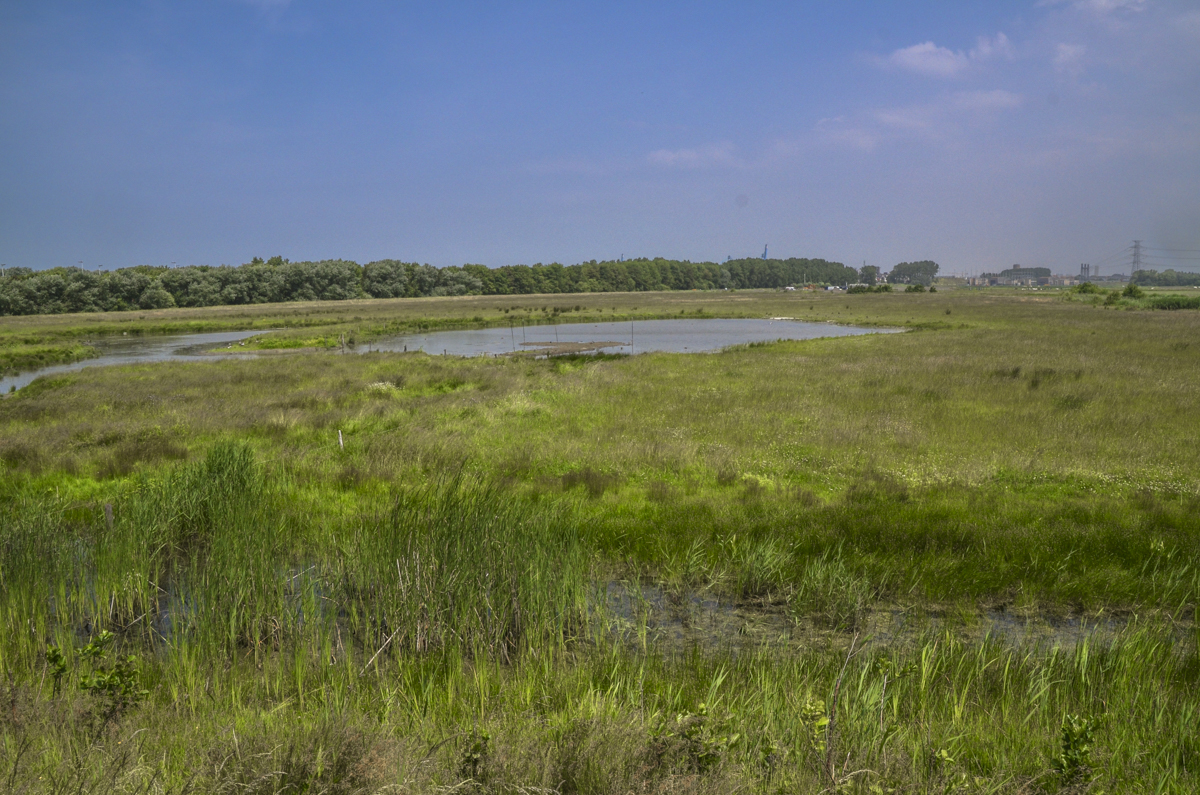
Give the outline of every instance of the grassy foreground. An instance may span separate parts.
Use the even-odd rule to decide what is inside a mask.
[[[1198,313],[1134,311],[1038,296],[942,292],[932,295],[597,296],[607,314],[794,316],[911,327],[910,334],[754,345],[717,354],[527,360],[460,360],[414,354],[314,354],[92,370],[37,382],[0,403],[0,687],[0,788],[18,792],[730,791],[993,792],[1190,792],[1200,785],[1200,636],[1195,627],[1200,529],[1195,418],[1200,385]],[[605,597],[612,581],[656,587],[680,604],[698,591],[787,628],[781,643],[736,625],[721,642],[699,648],[660,632],[670,609],[643,599],[630,610]],[[438,325],[482,314],[481,299],[423,299],[402,322]],[[1000,615],[1051,627],[1082,616],[1102,626],[1096,634],[1016,637],[990,629]],[[549,316],[564,297],[515,297],[486,309]]]

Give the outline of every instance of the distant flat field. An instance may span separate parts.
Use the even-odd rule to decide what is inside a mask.
[[[875,512],[873,521],[915,510],[924,532],[940,539],[965,522],[967,536],[1043,526],[1064,528],[1062,554],[1078,568],[1076,581],[1038,557],[1030,575],[1016,553],[1005,565],[960,578],[961,593],[1000,593],[1022,582],[1055,600],[1075,592],[1108,604],[1160,598],[1143,589],[1141,547],[1125,541],[1154,529],[1156,542],[1200,551],[1191,513],[1200,482],[1200,312],[1139,310],[1066,300],[1059,294],[965,291],[924,294],[802,294],[767,292],[426,299],[331,306],[343,325],[319,329],[326,336],[360,335],[398,321],[435,327],[446,321],[549,322],[558,306],[560,319],[647,315],[794,317],[907,328],[909,333],[759,344],[715,354],[662,354],[513,361],[388,353],[343,356],[311,350],[284,356],[101,368],[40,380],[0,403],[0,449],[14,477],[89,493],[200,454],[220,439],[243,440],[339,493],[331,511],[449,471],[464,470],[529,493],[560,494],[564,483],[589,483],[597,498],[586,504],[602,524],[654,526],[660,505],[752,513],[759,498],[776,507],[756,520],[728,515],[727,522],[787,523],[792,498],[831,506],[830,523],[846,521],[841,502],[859,495],[914,495]],[[670,544],[638,552],[666,567]],[[1080,540],[1074,533],[1105,526],[1108,541]],[[887,540],[889,567],[907,551]],[[1094,550],[1094,558],[1068,554],[1074,544]],[[930,590],[945,581],[924,571]],[[672,545],[694,531],[666,534]],[[974,542],[959,541],[966,562]],[[1042,543],[1035,533],[1018,545]]]
[[[937,310],[953,305],[975,315],[978,323],[988,317],[987,307],[1027,302],[1046,303],[1062,299],[1065,289],[1036,290],[1003,288],[976,289],[948,287],[936,294],[847,295],[843,292],[762,290],[567,294],[349,300],[337,302],[307,302],[118,312],[0,317],[0,347],[72,341],[95,335],[257,329],[320,330],[330,332],[358,331],[366,335],[409,330],[425,324],[448,325],[501,325],[519,321],[534,322],[554,319],[563,322],[635,317],[669,317],[700,312],[716,317],[765,317],[784,316],[862,324],[911,324],[936,319]],[[1186,290],[1160,289],[1148,292],[1191,294]]]
[[[753,317],[813,314],[823,320],[830,314],[868,318],[882,312],[890,321],[903,320],[935,296],[924,295],[847,295],[841,292],[809,291],[746,290],[720,291],[601,293],[348,300],[336,302],[308,302],[97,313],[0,317],[0,340],[23,336],[76,338],[102,334],[255,328],[398,324],[431,321],[496,324],[514,319],[552,314],[557,309],[566,321],[579,312],[589,321],[611,316],[668,316],[701,310],[714,316]],[[946,288],[939,303],[950,298],[965,305],[987,305],[997,300],[1050,300],[1053,294],[1006,290],[980,291]]]
[[[584,365],[546,364],[516,367],[442,360],[435,366],[468,382],[505,384],[484,397],[471,391],[416,401],[423,410],[452,410],[462,401],[491,417],[508,390],[525,400],[570,400],[537,411],[564,424],[541,420],[507,440],[492,435],[511,431],[514,422],[471,422],[455,430],[452,442],[468,450],[564,433],[545,456],[559,460],[563,444],[578,448],[569,431],[588,415],[598,422],[611,405],[637,408],[617,411],[623,444],[652,443],[662,450],[719,444],[733,455],[750,455],[757,439],[769,434],[774,444],[752,454],[783,467],[776,450],[793,441],[825,450],[828,455],[919,473],[925,479],[954,478],[1004,467],[1044,467],[1073,472],[1116,472],[1194,479],[1200,470],[1193,430],[1200,384],[1200,312],[1129,310],[1073,301],[1054,294],[959,290],[925,294],[844,294],[775,292],[611,294],[405,299],[136,313],[6,318],[0,326],[10,338],[20,324],[32,334],[63,334],[125,321],[144,331],[193,322],[272,326],[297,317],[328,325],[273,332],[262,342],[266,347],[347,339],[361,343],[395,329],[452,325],[564,322],[636,317],[783,317],[910,329],[908,334],[784,344],[751,351],[734,359],[657,356]],[[309,394],[324,423],[346,422],[364,411],[373,418],[408,405],[403,390],[387,405],[361,391],[366,383],[387,381],[394,369],[430,366],[391,353],[330,359],[325,355],[300,353],[282,360],[218,361],[87,372],[60,379],[20,405],[53,405],[57,394],[83,393],[55,413],[54,429],[97,421],[88,404],[109,406],[104,422],[146,426],[181,422],[205,434],[250,430],[267,415],[296,413],[278,402]],[[598,461],[614,457],[606,446],[572,452],[570,460]],[[204,400],[210,385],[231,379],[223,394],[236,402]],[[161,395],[161,405],[149,411],[129,388]],[[172,396],[203,403],[203,413],[182,412]],[[0,415],[0,439],[21,414]],[[287,383],[286,391],[271,392],[270,383]],[[42,426],[37,434],[44,438],[59,432]],[[600,416],[583,411],[593,403]]]
[[[939,539],[964,522],[985,540],[998,528],[1061,527],[1063,552],[1082,580],[1075,582],[1038,557],[1043,574],[1020,574],[1020,559],[961,580],[961,593],[995,593],[1037,579],[1046,598],[1082,593],[1107,604],[1167,598],[1146,592],[1138,535],[1200,552],[1193,507],[1200,495],[1200,312],[1144,310],[1066,299],[1060,293],[962,290],[920,294],[689,293],[392,300],[307,307],[329,325],[272,333],[262,345],[305,344],[291,355],[96,368],[39,380],[0,402],[0,451],[10,480],[89,494],[202,453],[219,440],[242,440],[340,494],[327,508],[340,510],[409,484],[461,469],[529,493],[560,494],[564,483],[588,483],[597,497],[586,504],[602,524],[654,526],[661,505],[750,513],[761,497],[784,514],[759,517],[764,528],[791,521],[788,495],[836,507],[857,495],[922,493],[875,514],[877,519],[916,510],[922,527]],[[908,333],[756,344],[714,354],[657,354],[528,360],[463,359],[414,353],[334,354],[312,343],[372,338],[391,329],[486,323],[530,323],[679,315],[789,317],[908,329]],[[203,313],[273,325],[284,319],[264,307],[252,310],[178,310],[130,315],[143,324]],[[1103,543],[1075,538],[1076,530],[1105,526],[1110,534]],[[72,330],[80,316],[21,319]],[[666,566],[662,545],[637,553]],[[890,567],[905,550],[887,545]],[[1094,557],[1068,553],[1081,543]],[[694,531],[667,534],[674,544]]]
[[[201,332],[262,329],[266,333],[252,347],[277,348],[333,347],[345,339],[362,343],[383,336],[433,328],[457,328],[554,322],[591,322],[637,318],[662,318],[700,315],[712,317],[790,317],[883,325],[906,322],[920,305],[920,300],[894,306],[857,296],[841,305],[835,292],[740,291],[571,294],[356,300],[339,302],[313,302],[101,313],[0,317],[0,373],[87,358],[86,339],[103,335]]]

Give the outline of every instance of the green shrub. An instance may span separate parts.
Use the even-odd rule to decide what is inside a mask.
[[[132,655],[118,656],[112,665],[107,664],[108,653],[116,638],[110,631],[101,631],[79,651],[79,658],[87,663],[90,670],[79,678],[79,690],[93,695],[97,700],[97,711],[93,718],[99,720],[102,727],[117,719],[130,708],[147,697],[150,691],[141,688],[141,679],[136,657]],[[52,645],[47,648],[46,659],[53,681],[53,692],[57,695],[61,690],[62,680],[67,672],[69,652],[65,654],[57,647]]]
[[[1060,732],[1061,752],[1053,759],[1053,769],[1059,776],[1064,785],[1073,786],[1085,783],[1091,778],[1091,754],[1095,741],[1095,733],[1098,722],[1094,719],[1069,714],[1064,717]]]

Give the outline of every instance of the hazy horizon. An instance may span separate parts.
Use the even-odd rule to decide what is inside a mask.
[[[10,267],[236,264],[278,254],[293,260],[393,258],[436,265],[570,263],[641,256],[710,261],[760,255],[823,258],[856,266],[933,259],[949,274],[1002,270],[1016,264],[1072,274],[1086,261],[1103,274],[1128,271],[1128,245],[1144,240],[1146,268],[1200,268],[1200,8],[1182,0],[1056,0],[829,7],[823,4],[470,4],[430,7],[351,2],[328,6],[296,0],[149,1],[113,4],[52,2],[0,7],[0,261]]]

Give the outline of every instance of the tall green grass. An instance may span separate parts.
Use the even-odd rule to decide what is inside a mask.
[[[133,482],[111,502],[111,527],[104,507],[30,496],[0,531],[0,666],[6,689],[0,725],[0,769],[10,790],[20,792],[190,791],[373,792],[399,785],[425,792],[463,784],[495,793],[534,788],[579,792],[683,788],[704,792],[744,786],[769,789],[1063,791],[1080,786],[1184,792],[1200,777],[1199,634],[1154,622],[1064,645],[985,638],[980,644],[947,629],[891,644],[855,634],[867,587],[841,554],[812,558],[797,573],[792,607],[847,633],[830,646],[706,653],[669,646],[639,651],[606,634],[587,596],[594,571],[575,517],[554,501],[530,501],[459,475],[400,490],[378,511],[335,524],[291,505],[298,486],[241,445],[219,445],[200,461]],[[78,685],[96,666],[77,651],[105,630],[117,634],[120,654],[134,653],[137,683],[148,695],[116,713]],[[777,587],[788,557],[763,534],[717,543],[739,566],[747,594]],[[1054,771],[1068,715],[1094,727],[1095,740],[1070,773]],[[63,649],[69,666],[56,693],[46,644]]]
[[[105,507],[29,499],[14,505],[14,521],[4,523],[0,545],[7,641],[0,649],[28,661],[38,653],[37,639],[89,635],[105,630],[121,633],[126,645],[152,649],[159,644],[225,655],[325,642],[338,635],[338,656],[458,648],[466,652],[506,658],[531,646],[561,645],[582,614],[586,563],[570,516],[558,509],[533,508],[518,498],[460,475],[399,491],[383,513],[357,516],[345,523],[305,514],[288,502],[293,486],[284,475],[267,473],[246,445],[222,444],[212,449],[202,461],[135,482]]]
[[[1154,309],[1172,310],[1189,309],[1200,309],[1200,296],[1172,295],[1167,295],[1163,296],[1153,296],[1148,299],[1147,304]]]

